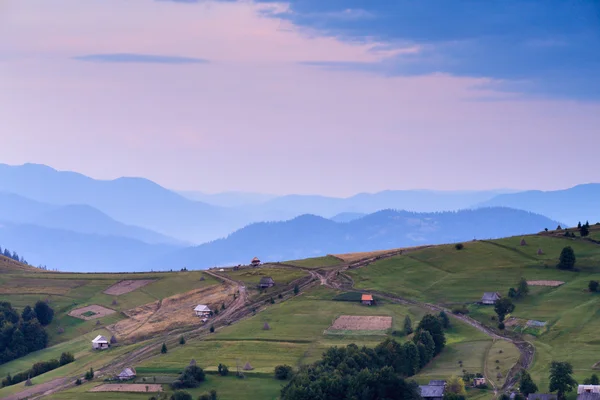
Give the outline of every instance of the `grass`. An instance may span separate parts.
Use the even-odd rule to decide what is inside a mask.
[[[519,360],[520,354],[517,348],[510,342],[502,340],[496,340],[488,351],[486,363],[486,375],[497,387],[501,387],[504,383],[507,375],[510,370]],[[500,373],[502,377],[498,378],[498,373]]]
[[[331,255],[328,255],[323,257],[309,258],[301,260],[293,260],[284,262],[284,263],[300,267],[309,268],[320,268],[336,266],[342,264],[343,260]]]
[[[304,271],[295,269],[272,266],[268,264],[266,266],[259,268],[249,268],[241,269],[236,271],[229,269],[222,273],[223,274],[231,278],[245,283],[248,288],[256,288],[261,278],[266,277],[270,277],[274,279],[276,286],[281,285],[286,285],[293,281],[308,275],[308,273]]]

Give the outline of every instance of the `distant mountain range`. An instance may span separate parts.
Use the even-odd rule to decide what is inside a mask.
[[[286,222],[262,223],[252,224],[222,239],[195,247],[183,249],[158,260],[149,266],[156,268],[203,268],[226,265],[247,264],[255,255],[264,261],[277,261],[351,252],[368,251],[426,244],[435,244],[502,237],[537,232],[547,227],[554,227],[559,223],[543,216],[519,210],[504,208],[482,208],[475,210],[466,210],[455,212],[425,213],[385,210],[348,222],[336,222],[313,215],[303,215]]]

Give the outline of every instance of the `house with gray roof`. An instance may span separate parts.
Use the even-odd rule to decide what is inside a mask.
[[[484,292],[484,293],[480,301],[481,304],[488,305],[494,305],[496,301],[500,299],[501,295],[497,292]]]
[[[421,396],[423,399],[436,400],[443,400],[446,385],[446,381],[442,380],[431,380],[428,385],[419,386]]]
[[[584,392],[585,393],[578,394],[577,400],[600,400],[600,393]]]
[[[132,367],[127,367],[129,368],[125,368],[118,376],[118,379],[121,380],[130,380],[135,378],[136,376],[136,372],[134,368]]]
[[[259,284],[259,288],[269,288],[275,285],[275,281],[270,277],[262,277],[260,280]]]

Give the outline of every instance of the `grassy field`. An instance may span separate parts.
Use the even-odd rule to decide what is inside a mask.
[[[288,264],[300,267],[309,268],[321,268],[335,266],[343,263],[343,260],[331,255],[322,257],[310,258],[299,260],[286,261],[285,264]]]
[[[486,360],[486,375],[497,387],[501,387],[504,383],[507,375],[510,370],[519,360],[520,354],[517,348],[509,342],[502,340],[498,340],[493,343],[488,352]]]
[[[566,283],[558,287],[531,287],[530,296],[516,302],[516,308],[512,315],[518,319],[546,321],[548,326],[539,337],[527,336],[536,346],[536,354],[531,374],[540,387],[547,387],[549,364],[552,360],[570,361],[573,365],[577,379],[582,380],[592,374],[592,365],[600,360],[600,342],[595,336],[600,329],[600,295],[589,293],[587,289],[588,280],[600,280],[600,246],[589,241],[539,235],[524,237],[528,245],[520,246],[521,237],[465,243],[464,250],[457,250],[451,245],[428,248],[374,263],[368,267],[349,272],[358,288],[390,292],[398,295],[446,305],[473,303],[479,300],[484,291],[497,291],[505,296],[510,287],[515,287],[521,276],[529,280],[559,280]],[[557,270],[556,266],[561,249],[569,244],[576,252],[578,272]],[[482,322],[492,326],[498,323],[490,318],[494,315],[493,307],[471,305],[471,315]],[[542,249],[543,255],[538,255],[538,249]]]
[[[293,281],[308,275],[308,273],[301,270],[279,267],[268,264],[259,268],[246,268],[235,271],[228,269],[220,274],[222,274],[238,281],[244,282],[248,288],[256,288],[262,277],[272,277],[277,285],[286,285]]]

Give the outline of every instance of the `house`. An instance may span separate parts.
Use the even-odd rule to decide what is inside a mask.
[[[135,378],[136,376],[136,372],[134,368],[133,367],[130,367],[126,368],[116,377],[120,380],[130,380]]]
[[[254,267],[258,266],[262,263],[261,262],[257,257],[254,257],[251,262],[251,265]]]
[[[265,288],[269,288],[275,285],[275,281],[270,277],[262,277],[259,282],[258,287],[262,289]]]
[[[362,304],[365,305],[371,305],[374,303],[373,296],[369,294],[362,294],[361,299]]]
[[[578,386],[577,392],[579,396],[580,395],[586,393],[600,393],[600,385],[587,385],[583,384]]]
[[[497,292],[484,292],[484,294],[480,301],[481,304],[488,305],[494,305],[496,301],[500,299],[501,295]]]
[[[419,386],[420,394],[423,399],[438,400],[443,400],[446,382],[442,380],[433,380],[427,385]]]
[[[104,336],[100,335],[99,335],[94,339],[92,341],[92,348],[95,349],[107,349],[110,347],[110,343]]]
[[[581,394],[578,394],[577,399],[578,400],[600,400],[600,393],[585,392]]]
[[[472,379],[472,386],[475,387],[479,386],[486,385],[486,379],[482,377],[479,378],[477,377]]]
[[[197,305],[194,309],[196,316],[201,317],[206,317],[210,316],[212,312],[207,305]]]
[[[529,400],[557,400],[557,395],[555,394],[550,394],[534,393],[536,394],[531,394],[526,398]]]

